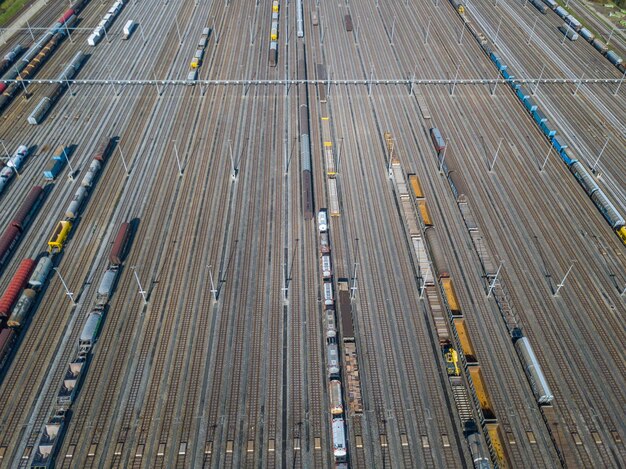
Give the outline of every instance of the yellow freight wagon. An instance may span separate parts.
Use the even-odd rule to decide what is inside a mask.
[[[509,461],[506,452],[501,433],[501,429],[498,423],[488,423],[487,428],[492,444],[495,453],[499,463],[499,467],[504,469],[510,467]]]
[[[409,174],[409,180],[413,190],[414,194],[417,199],[421,199],[424,198],[423,192],[421,186],[421,184],[417,175],[413,174]]]
[[[458,334],[461,347],[464,354],[468,363],[476,363],[476,359],[475,354],[471,340],[465,322],[465,320],[461,318],[458,318],[453,320],[456,329]]]
[[[447,302],[450,309],[453,313],[460,313],[461,311],[458,300],[456,296],[453,284],[451,278],[447,277],[441,279],[442,284],[446,297]]]
[[[482,374],[480,366],[471,366],[469,369],[471,378],[485,419],[488,420],[495,420],[495,415],[493,408]]]
[[[420,213],[425,226],[431,226],[433,225],[429,210],[427,206],[426,200],[417,200]]]

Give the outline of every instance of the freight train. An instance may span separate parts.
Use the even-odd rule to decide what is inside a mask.
[[[323,317],[326,339],[326,367],[330,400],[330,412],[332,416],[331,423],[333,438],[333,453],[336,463],[341,464],[347,462],[347,448],[345,426],[345,422],[343,417],[344,409],[342,391],[342,378],[340,354],[336,323],[335,297],[333,283],[331,252],[329,241],[329,227],[326,209],[322,209],[317,213],[318,229],[320,236],[320,262],[322,273],[321,278],[324,298]]]
[[[119,229],[109,255],[109,265],[103,276],[93,305],[87,317],[78,339],[77,348],[73,358],[69,363],[57,394],[56,405],[42,433],[42,437],[34,452],[34,460],[30,469],[41,469],[53,467],[56,451],[60,447],[63,434],[63,429],[66,423],[66,414],[71,407],[76,398],[80,388],[80,384],[85,375],[90,354],[98,338],[107,305],[112,293],[116,278],[121,268],[130,239],[131,225],[124,222]],[[34,280],[39,264],[29,282],[34,285],[43,283],[45,279],[45,266]],[[0,348],[2,345],[2,336],[0,332]]]
[[[50,28],[29,48],[18,62],[13,64],[7,71],[4,67],[4,62],[13,62],[22,51],[21,46],[16,47],[5,57],[5,61],[0,65],[0,73],[5,73],[0,82],[0,112],[4,111],[11,101],[21,90],[25,89],[24,80],[31,79],[55,51],[59,45],[69,33],[69,29],[77,19],[77,16],[90,0],[77,0],[70,9],[66,10]],[[11,82],[8,80],[17,80]]]
[[[578,33],[598,51],[603,55],[622,72],[624,71],[623,59],[613,51],[609,50],[607,46],[604,43],[597,39],[593,33],[582,25],[575,17],[568,13],[566,9],[562,7],[554,0],[541,0],[560,17],[564,20],[566,28],[570,29]]]
[[[97,147],[87,172],[83,178],[81,185],[77,190],[65,213],[65,218],[58,223],[56,228],[48,242],[49,253],[53,255],[61,252],[72,228],[73,224],[78,217],[82,207],[89,195],[89,190],[97,178],[103,165],[106,161],[112,148],[113,142],[112,138],[106,137]]]
[[[507,66],[503,64],[501,58],[491,50],[488,55],[493,62],[498,68],[502,76],[513,90],[520,101],[555,149],[558,154],[606,220],[622,241],[626,245],[626,222],[589,173],[581,163],[571,155],[566,145],[561,143],[556,134],[556,130],[550,128],[547,119],[527,92],[526,88],[522,84],[513,82],[514,77],[509,74]]]

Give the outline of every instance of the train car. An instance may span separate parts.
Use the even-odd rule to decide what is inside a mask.
[[[324,303],[326,307],[332,307],[334,304],[333,287],[332,282],[328,281],[325,281],[323,285],[324,297]]]
[[[65,213],[66,220],[75,220],[79,216],[81,208],[84,202],[88,196],[88,191],[86,187],[82,186],[77,189],[77,190]]]
[[[65,429],[65,409],[57,409],[56,414],[47,421],[38,444],[34,452],[34,458],[30,469],[47,469],[54,466],[54,459],[62,436]]]
[[[120,227],[115,238],[111,251],[109,255],[109,260],[110,264],[118,266],[122,264],[126,253],[126,248],[131,232],[131,226],[129,222],[124,222]]]
[[[447,263],[447,259],[442,247],[439,237],[435,229],[431,227],[425,230],[425,234],[426,242],[430,250],[432,265],[435,271],[437,278],[444,278],[449,277],[449,269]]]
[[[432,226],[433,224],[431,216],[425,199],[422,199],[417,201],[420,214],[425,226]]]
[[[0,266],[4,266],[9,259],[12,252],[18,241],[21,234],[20,229],[12,225],[10,225],[4,232],[0,238]]]
[[[443,346],[443,353],[446,366],[446,371],[449,376],[459,376],[460,372],[458,354],[451,344],[447,344]]]
[[[86,362],[86,357],[78,357],[69,364],[64,377],[63,383],[57,395],[57,406],[68,409],[74,401],[78,390],[81,379],[84,374],[83,372]]]
[[[269,55],[269,65],[274,68],[277,64],[278,58],[278,45],[277,41],[272,41],[270,42]]]
[[[562,18],[563,19],[565,19],[569,14],[563,7],[559,6],[557,6],[554,10],[556,14]]]
[[[35,267],[35,260],[26,257],[20,264],[16,272],[9,283],[2,297],[0,297],[0,317],[8,318],[10,313],[22,290],[25,287],[30,276]]]
[[[15,340],[15,332],[9,328],[5,328],[0,331],[0,368],[3,366]]]
[[[449,308],[452,313],[458,315],[461,311],[459,304],[451,278],[447,277],[441,279],[441,281],[445,295],[446,300]]]
[[[577,40],[579,36],[577,32],[570,26],[568,24],[564,24],[558,28],[570,41],[575,41]]]
[[[337,330],[336,329],[336,318],[334,309],[325,309],[325,322],[326,338],[328,339],[336,337]]]
[[[434,147],[438,154],[439,153],[440,153],[445,149],[446,145],[445,141],[442,136],[438,128],[434,127],[430,129],[430,133],[431,137]]]
[[[519,355],[537,401],[541,405],[545,405],[550,404],[553,400],[553,395],[551,391],[530,343],[527,337],[520,337],[515,343],[515,347]]]
[[[323,255],[322,257],[321,255],[322,275],[323,279],[330,279],[332,275],[331,260],[330,256],[328,255]]]
[[[560,153],[563,149],[567,148],[567,145],[566,144],[562,144],[556,136],[554,136],[551,141],[553,146],[557,152],[558,153]]]
[[[27,288],[23,292],[13,310],[7,322],[8,327],[15,328],[20,328],[24,324],[28,317],[28,315],[36,299],[37,292],[35,290]]]
[[[342,390],[341,381],[337,380],[331,380],[329,383],[329,394],[331,406],[331,415],[340,415],[343,413]]]
[[[13,219],[10,224],[16,227],[23,231],[38,209],[43,191],[43,186],[34,186],[29,193],[20,206]]]
[[[578,161],[570,155],[569,150],[566,148],[565,144],[559,153],[559,155],[566,164],[571,170],[571,165],[572,165]]]
[[[622,241],[625,246],[626,244],[626,226],[619,228],[616,232],[618,236]]]
[[[613,64],[617,66],[617,65],[621,65],[623,63],[623,59],[615,52],[611,50],[610,50],[605,53],[607,59]]]
[[[52,254],[60,253],[61,252],[66,241],[70,231],[72,227],[72,222],[65,220],[58,222],[53,233],[48,242],[49,247],[48,252]]]
[[[277,41],[278,39],[278,23],[277,21],[273,21],[271,25],[271,32],[270,37],[271,41]]]
[[[28,117],[27,122],[31,125],[37,125],[43,121],[46,115],[52,106],[52,100],[48,96],[44,96],[39,102]]]
[[[575,177],[588,195],[591,197],[599,188],[594,178],[591,176],[580,162],[576,162],[570,165],[570,170]]]
[[[118,274],[118,267],[114,267],[108,269],[104,274],[98,288],[95,302],[96,306],[105,306],[108,302],[112,294]]]
[[[64,169],[66,162],[65,160],[52,159],[50,163],[43,173],[44,179],[47,181],[54,181],[59,174]]]
[[[539,0],[530,0],[530,3],[536,8],[543,14],[546,14],[547,10],[547,6]]]
[[[53,267],[53,263],[51,258],[47,256],[42,256],[39,260],[29,280],[28,279],[28,284],[32,289],[36,290],[40,290],[43,285],[47,279]]]
[[[329,254],[331,250],[330,247],[329,234],[326,232],[320,234],[320,252],[323,254]]]
[[[318,228],[321,233],[328,231],[328,220],[327,213],[326,209],[323,209],[319,211],[318,216]]]
[[[598,190],[590,196],[593,202],[613,229],[617,229],[624,226],[625,222],[624,218],[619,213],[613,204],[611,203],[602,190]]]
[[[81,184],[84,187],[91,187],[99,172],[102,166],[100,161],[94,158],[90,164],[89,168],[82,181]]]
[[[329,378],[339,378],[340,374],[340,367],[338,346],[333,339],[330,339],[331,342],[327,344],[327,370]]]
[[[565,23],[568,25],[577,32],[582,28],[582,24],[574,17],[570,14],[564,18]]]
[[[6,164],[8,167],[13,168],[17,171],[19,171],[28,155],[29,151],[28,146],[20,145],[14,155],[10,158]]]
[[[591,41],[592,46],[602,54],[606,54],[608,50],[609,50],[607,45],[603,42],[597,38],[596,38]]]
[[[352,32],[353,30],[353,24],[351,16],[352,15],[346,14],[344,18],[345,22],[345,30],[348,32]]]
[[[595,39],[595,35],[590,31],[586,28],[581,28],[578,32],[587,42],[591,43]]]
[[[97,160],[102,163],[104,163],[108,157],[111,151],[113,144],[113,140],[109,137],[105,137],[98,146],[93,156],[93,159]]]
[[[486,447],[483,443],[483,441],[479,433],[475,432],[468,435],[466,439],[467,439],[475,469],[491,469],[492,467],[488,449]]]
[[[423,190],[422,189],[421,184],[417,175],[415,174],[409,174],[408,177],[409,177],[409,181],[416,199],[420,199],[424,198]]]
[[[96,341],[98,335],[102,317],[102,312],[97,310],[89,313],[87,320],[81,332],[78,343],[79,355],[84,356],[90,352]]]
[[[345,462],[347,459],[347,450],[345,434],[345,427],[343,418],[333,418],[332,422],[333,444],[333,454],[336,462]]]
[[[278,13],[279,11],[279,4],[278,0],[273,0],[272,5],[272,11]]]
[[[554,0],[543,0],[543,1],[550,9],[554,10],[559,6],[557,2]]]
[[[132,34],[136,26],[136,23],[132,20],[128,20],[123,29],[123,35],[122,39],[124,40],[128,40]]]

